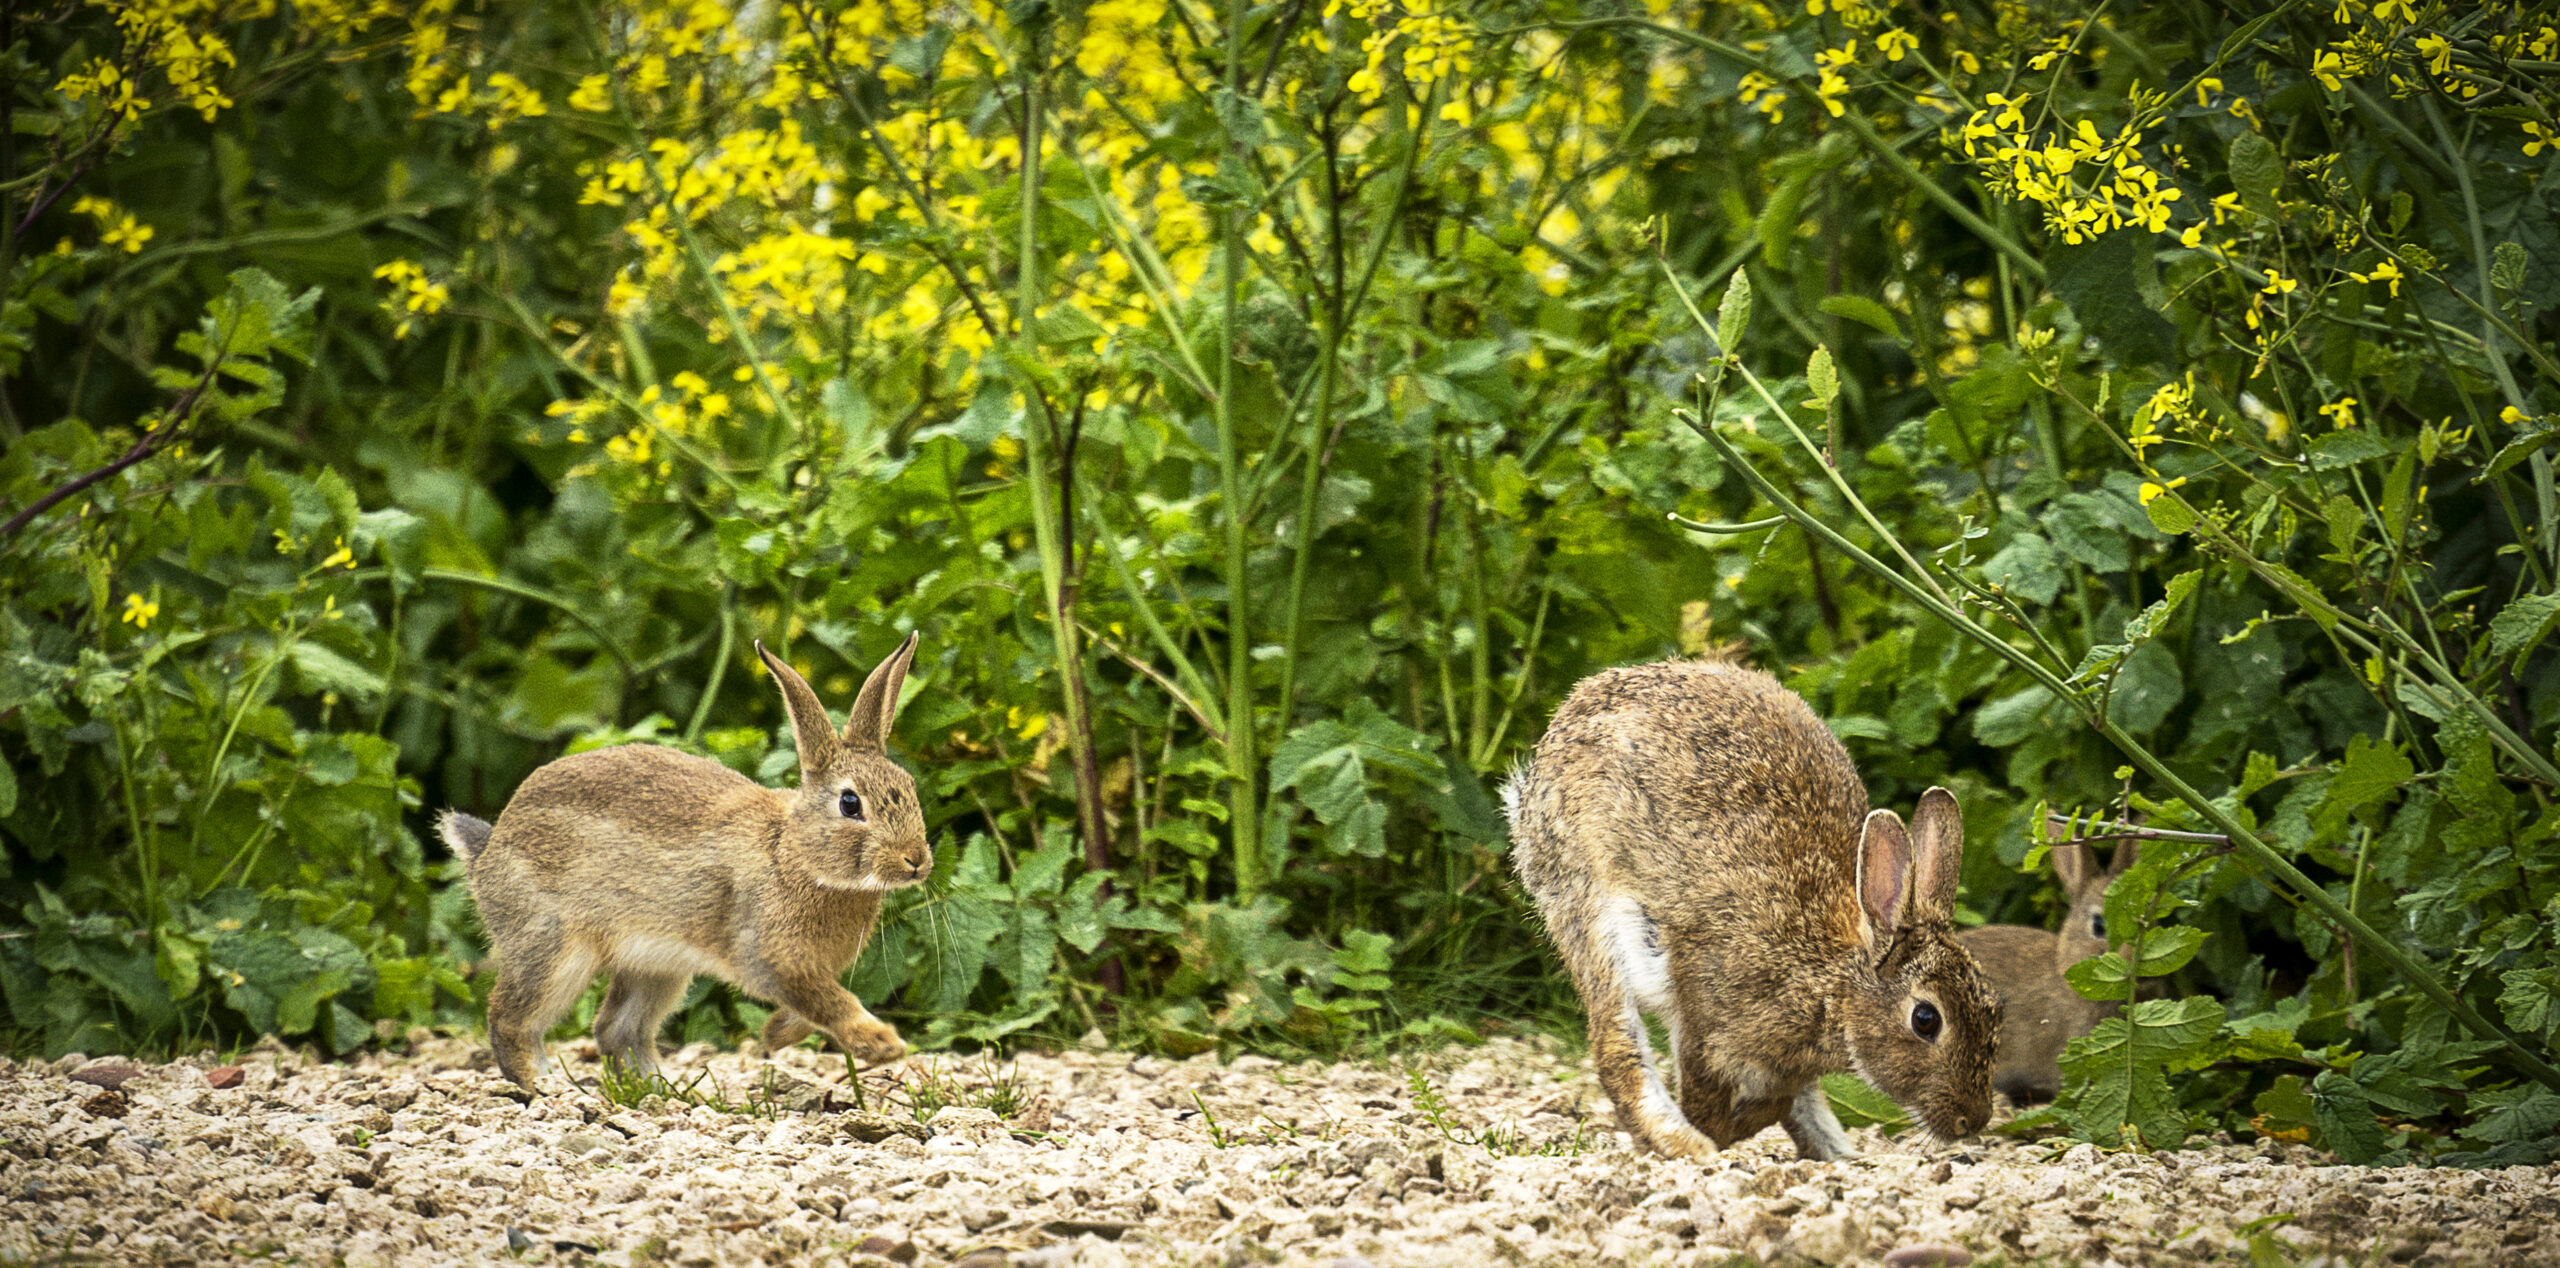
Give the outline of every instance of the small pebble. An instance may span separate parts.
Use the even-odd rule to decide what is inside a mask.
[[[1934,1243],[1920,1243],[1895,1249],[1884,1256],[1883,1263],[1889,1268],[1964,1268],[1972,1263],[1973,1257],[1969,1251],[1959,1246]]]
[[[102,1064],[79,1070],[70,1076],[73,1081],[87,1084],[110,1091],[118,1091],[128,1082],[143,1072],[131,1065],[113,1064]]]

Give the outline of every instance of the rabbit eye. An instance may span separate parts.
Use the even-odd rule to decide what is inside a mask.
[[[2106,938],[2106,926],[2103,914],[2094,914],[2090,921],[2090,928],[2091,936],[2101,939]]]
[[[1914,1004],[1910,1017],[1910,1025],[1913,1032],[1923,1040],[1934,1043],[1938,1039],[1942,1025],[1939,1012],[1933,1004],[1923,1001]]]
[[[863,800],[859,794],[850,789],[842,790],[839,801],[840,814],[845,818],[857,821],[865,820],[865,810]]]

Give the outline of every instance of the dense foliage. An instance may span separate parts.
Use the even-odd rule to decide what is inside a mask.
[[[1104,1030],[1132,1044],[1332,1050],[1572,1021],[1572,1005],[1509,881],[1495,787],[1571,682],[1600,666],[1724,645],[1788,678],[1848,742],[1881,805],[1946,782],[1967,808],[1969,915],[2033,923],[2059,909],[2040,857],[2054,812],[2154,831],[2107,914],[2129,946],[2078,971],[2093,996],[2145,996],[2072,1051],[2064,1100],[2023,1127],[2154,1146],[2217,1128],[2312,1140],[2350,1158],[2542,1158],[2560,1111],[2542,1056],[2560,1019],[2560,686],[2552,441],[2560,438],[2560,10],[2548,3],[1758,5],[1115,0],[935,8],[904,0],[605,5],[107,0],[14,14],[0,29],[0,514],[0,974],[17,1048],[50,1053],[306,1035],[339,1052],[418,1024],[471,1025],[489,980],[456,868],[422,831],[436,806],[495,813],[525,771],[571,747],[648,739],[785,781],[790,735],[748,644],[780,648],[835,705],[907,631],[924,635],[898,738],[933,808],[935,880],[900,899],[852,984],[925,1043]],[[760,1010],[704,980],[678,1023],[689,1038],[734,1035]]]

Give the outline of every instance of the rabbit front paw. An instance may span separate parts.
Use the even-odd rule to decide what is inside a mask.
[[[847,1051],[855,1058],[869,1064],[880,1064],[897,1061],[907,1054],[908,1049],[895,1027],[875,1018],[867,1018],[850,1027],[843,1037]]]

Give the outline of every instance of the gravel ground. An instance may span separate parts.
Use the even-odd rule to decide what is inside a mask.
[[[841,1057],[799,1048],[774,1058],[689,1047],[667,1063],[678,1082],[764,1108],[746,1113],[655,1098],[620,1108],[587,1091],[527,1098],[493,1074],[485,1048],[419,1035],[406,1053],[335,1065],[268,1048],[225,1068],[209,1060],[138,1069],[111,1062],[0,1063],[0,1263],[424,1263],[940,1265],[1117,1268],[1121,1265],[1443,1265],[1817,1263],[2560,1263],[2560,1166],[2483,1172],[2338,1168],[2303,1147],[2268,1143],[2132,1156],[1984,1138],[1948,1148],[1854,1131],[1864,1157],[1835,1165],[1798,1161],[1775,1129],[1706,1163],[1666,1162],[1631,1150],[1585,1067],[1546,1044],[1504,1040],[1419,1061],[1445,1110],[1419,1102],[1405,1068],[1139,1057],[1104,1050],[1025,1055],[1006,1065],[924,1056],[865,1075],[867,1113],[849,1109]],[[593,1046],[554,1045],[568,1072],[593,1080]]]

